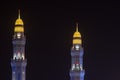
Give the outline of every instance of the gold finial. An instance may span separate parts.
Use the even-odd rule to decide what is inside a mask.
[[[21,18],[20,17],[20,8],[18,11],[18,17],[16,21],[15,22],[15,26],[14,31],[17,32],[24,32],[24,27],[23,26],[24,24]]]
[[[23,22],[21,18],[20,17],[20,10],[18,10],[18,18],[15,23],[15,25],[23,25]]]
[[[78,32],[78,23],[76,23],[76,32]]]
[[[20,8],[18,11],[18,17],[20,20]]]
[[[81,35],[79,31],[78,30],[78,23],[76,23],[76,30],[73,36],[74,37],[81,37]]]
[[[73,36],[73,44],[82,44],[81,35],[79,31],[78,30],[78,23],[76,23],[76,30]]]

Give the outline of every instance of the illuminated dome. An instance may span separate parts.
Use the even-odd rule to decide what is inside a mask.
[[[19,11],[18,18],[15,23],[15,25],[24,25],[24,24],[21,18],[20,17],[20,9]]]
[[[14,32],[24,32],[24,27],[23,26],[24,24],[21,18],[20,17],[20,9],[19,11],[18,18],[15,22],[15,25]]]
[[[73,44],[82,44],[81,35],[79,31],[78,30],[78,22],[76,25],[76,31],[73,36]]]
[[[81,37],[81,35],[79,31],[78,30],[78,24],[76,24],[76,31],[73,36],[74,37]]]
[[[76,31],[73,36],[74,37],[81,37],[81,36],[80,32]]]
[[[18,18],[15,23],[15,25],[23,25],[23,23],[22,19]]]

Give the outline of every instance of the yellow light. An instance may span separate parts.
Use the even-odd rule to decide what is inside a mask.
[[[81,35],[79,31],[78,30],[78,23],[76,23],[76,30],[73,36],[73,44],[82,44]]]
[[[20,17],[20,9],[18,12],[18,18],[15,23],[15,25],[24,25],[24,24],[21,18]]]
[[[15,25],[24,25],[22,19],[18,18],[15,23]]]
[[[81,35],[79,31],[78,30],[78,23],[76,23],[76,31],[73,36],[74,38],[77,37],[81,37]]]
[[[73,36],[74,37],[81,37],[81,36],[80,32],[76,31]]]
[[[82,44],[82,40],[80,39],[73,39],[73,44]]]
[[[14,32],[24,32],[24,28],[21,26],[16,26],[14,30]]]

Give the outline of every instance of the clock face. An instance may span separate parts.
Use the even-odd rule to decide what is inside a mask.
[[[75,46],[76,50],[79,50],[79,45],[77,45]]]

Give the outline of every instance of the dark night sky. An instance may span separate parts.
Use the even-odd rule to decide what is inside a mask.
[[[13,53],[12,52],[12,38],[14,26],[14,23],[17,17],[19,8],[21,11],[21,18],[23,19],[25,28],[25,34],[27,38],[26,49],[26,57],[28,61],[27,68],[27,80],[70,80],[69,73],[70,65],[71,61],[70,53],[70,49],[72,46],[72,37],[75,30],[75,23],[79,21],[79,30],[81,33],[83,41],[84,53],[84,67],[86,71],[85,78],[85,80],[120,80],[119,73],[120,75],[120,41],[120,28],[119,30],[120,24],[120,9],[119,2],[105,1],[101,2],[83,1],[85,2],[79,1],[36,1],[28,0],[30,1],[20,0],[14,0],[16,1],[11,0],[13,1],[8,1],[0,2],[0,80],[11,80],[11,70],[10,61]]]

